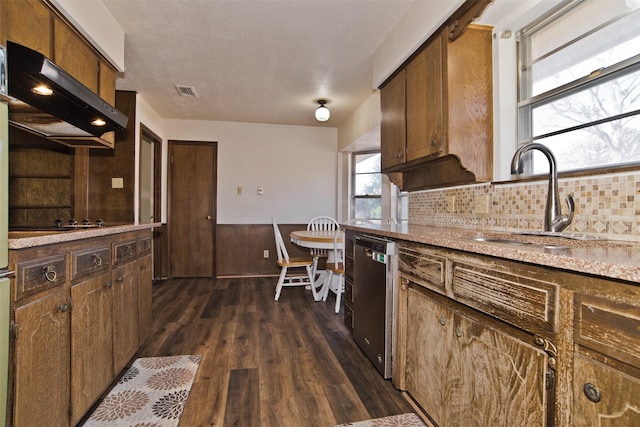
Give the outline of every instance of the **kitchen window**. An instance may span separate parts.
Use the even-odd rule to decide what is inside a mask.
[[[357,152],[352,155],[353,162],[352,169],[352,206],[353,218],[357,220],[365,220],[379,223],[382,219],[382,177],[380,164],[381,156],[379,151],[374,152]]]
[[[519,70],[518,125],[518,146],[536,141],[549,147],[555,155],[559,172],[593,169],[611,169],[618,166],[640,165],[640,25],[640,0],[572,0],[563,2],[548,14],[523,29],[517,34]],[[536,150],[526,161],[525,175],[547,173],[549,162]]]

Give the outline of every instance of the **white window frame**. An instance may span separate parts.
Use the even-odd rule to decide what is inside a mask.
[[[531,82],[526,72],[523,72],[522,59],[527,59],[528,46],[527,41],[528,34],[530,34],[550,20],[571,13],[572,9],[585,1],[583,0],[568,0],[562,2],[548,13],[523,28],[522,35],[519,31],[516,39],[519,43],[519,55],[517,67],[519,96],[517,108],[518,114],[517,142],[516,148],[534,141],[541,140],[550,136],[584,128],[640,114],[640,110],[632,111],[617,115],[613,114],[606,118],[574,126],[568,126],[550,134],[533,136],[531,131],[532,115],[532,107],[543,104],[552,99],[566,97],[582,89],[599,85],[609,79],[622,76],[632,70],[640,70],[640,54],[625,61],[597,71],[573,81],[543,93],[530,96],[529,87]],[[613,169],[622,168],[640,169],[640,162],[634,161],[626,163],[621,162],[617,163],[602,164],[588,168],[576,168],[565,171],[572,172],[590,171],[590,173],[597,172],[609,172]],[[533,156],[527,160],[532,163]]]

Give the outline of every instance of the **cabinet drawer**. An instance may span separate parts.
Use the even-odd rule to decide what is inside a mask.
[[[114,244],[114,265],[136,259],[137,255],[137,242],[134,240]]]
[[[452,291],[456,300],[485,313],[527,330],[534,326],[544,331],[555,332],[556,328],[555,318],[557,295],[557,285],[534,277],[520,274],[516,271],[512,272],[503,271],[499,268],[491,269],[478,265],[470,265],[453,261],[452,268],[453,273],[452,286]]]
[[[109,246],[101,246],[72,252],[72,280],[87,276],[91,274],[108,270],[111,259],[111,252]]]
[[[602,298],[589,296],[578,293],[574,296],[575,304],[575,323],[574,340],[578,343],[624,362],[640,367],[640,313],[637,306],[616,302]]]
[[[16,299],[19,300],[23,298],[37,293],[44,290],[58,286],[63,285],[66,279],[66,254],[60,254],[54,256],[28,261],[18,263],[16,269]]]
[[[149,235],[149,237],[140,238],[138,242],[139,242],[139,254],[141,255],[145,255],[151,252],[152,243],[152,239]]]
[[[445,294],[446,262],[446,258],[438,255],[423,247],[407,247],[399,248],[398,265],[400,273],[415,283],[440,293]]]

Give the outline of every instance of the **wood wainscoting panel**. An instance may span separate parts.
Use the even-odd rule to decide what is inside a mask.
[[[216,277],[276,275],[281,271],[276,262],[277,258],[273,228],[272,224],[216,224]],[[309,255],[309,250],[297,246],[290,242],[289,235],[292,231],[306,229],[306,224],[278,224],[291,258],[292,257]],[[269,250],[269,258],[264,258],[264,250]]]

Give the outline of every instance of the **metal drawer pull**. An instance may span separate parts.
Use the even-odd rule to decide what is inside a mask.
[[[595,402],[595,403],[600,402],[601,398],[602,398],[600,389],[596,386],[590,383],[585,383],[583,387],[583,391],[585,395],[590,401]]]
[[[118,283],[122,283],[124,282],[124,278],[122,275],[117,278]]]
[[[463,335],[463,329],[460,327],[456,327],[455,332],[456,336],[458,337],[462,337]]]
[[[447,319],[443,316],[439,318],[439,322],[442,326],[446,325],[447,321]]]
[[[50,282],[55,282],[57,278],[57,273],[54,265],[49,265],[47,266],[43,266],[43,273],[46,280]]]
[[[102,259],[99,254],[94,254],[92,257],[93,261],[96,267],[97,265],[98,267],[102,265]]]
[[[111,281],[110,281],[106,283],[105,282],[105,286],[107,289],[111,289],[112,287],[113,286]]]
[[[64,313],[65,312],[67,311],[69,307],[67,303],[61,303],[58,308],[59,308],[60,311]]]

